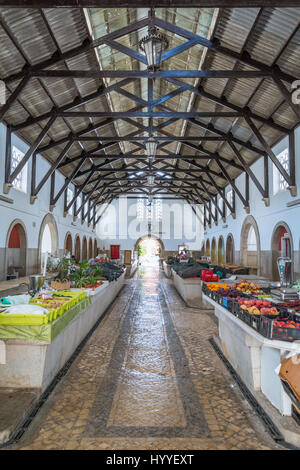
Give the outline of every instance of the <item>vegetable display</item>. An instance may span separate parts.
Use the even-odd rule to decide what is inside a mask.
[[[202,288],[204,293],[209,296],[219,304],[226,308],[234,315],[267,338],[288,341],[300,340],[300,300],[285,302],[272,303],[272,296],[266,292],[257,284],[246,281],[241,281],[230,286],[219,283],[203,283]]]

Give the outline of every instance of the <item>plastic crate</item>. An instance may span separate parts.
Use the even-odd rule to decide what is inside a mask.
[[[284,341],[292,342],[296,340],[300,340],[300,329],[287,327],[281,326],[283,327],[275,326],[274,324],[274,320],[282,320],[283,318],[282,314],[274,318],[274,317],[261,316],[259,333],[261,334],[269,339],[274,339]],[[286,317],[290,320],[297,321],[295,315],[291,314],[287,314]]]
[[[260,319],[261,315],[250,314],[247,310],[243,309],[241,309],[240,305],[237,301],[236,303],[235,310],[235,315],[246,324],[252,328],[257,331],[259,331],[260,323]]]

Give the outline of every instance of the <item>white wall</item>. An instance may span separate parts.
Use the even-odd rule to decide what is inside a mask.
[[[0,235],[0,249],[5,247],[6,243],[7,233],[12,222],[16,219],[20,219],[23,223],[26,229],[28,244],[28,249],[37,249],[39,236],[40,227],[43,219],[49,212],[50,188],[50,178],[46,183],[41,190],[34,204],[30,204],[31,170],[31,158],[27,165],[27,193],[11,188],[8,194],[3,194],[3,189],[5,165],[6,129],[1,123],[0,128],[0,195],[13,199],[13,204],[6,202],[0,200],[0,218],[1,222]],[[58,230],[58,248],[63,251],[65,239],[67,232],[71,233],[73,241],[73,250],[74,246],[75,235],[79,233],[81,243],[84,235],[88,238],[92,236],[93,242],[96,237],[96,232],[92,230],[92,226],[88,227],[86,221],[83,225],[79,219],[75,222],[76,226],[71,225],[73,218],[70,214],[64,217],[64,195],[63,193],[57,202],[52,214],[54,215]],[[37,178],[36,185],[40,181],[51,165],[44,159],[38,155],[36,164]],[[16,136],[12,134],[12,146],[14,145],[25,153],[29,147],[23,141]],[[60,173],[56,171],[56,192],[64,183],[65,177]]]
[[[298,193],[296,197],[292,196],[288,189],[273,196],[273,177],[274,165],[269,161],[269,177],[270,199],[270,206],[266,207],[261,195],[251,179],[249,184],[250,198],[250,213],[255,219],[259,229],[261,248],[262,251],[271,251],[271,241],[274,227],[279,222],[283,221],[288,225],[292,234],[294,251],[299,251],[300,237],[300,204],[292,207],[287,207],[287,203],[300,199],[300,126],[295,131],[296,173],[296,183],[298,187]],[[211,228],[206,227],[205,236],[205,242],[208,238],[211,241],[214,236],[217,242],[221,234],[225,241],[229,233],[233,234],[235,251],[239,251],[241,244],[241,233],[243,222],[248,215],[245,211],[242,203],[236,194],[236,219],[234,220],[231,215],[226,215],[226,223],[219,219],[217,227],[213,222]],[[263,187],[264,161],[262,157],[250,167],[262,185]],[[273,152],[277,155],[288,146],[288,137],[286,137],[273,148]],[[245,174],[238,176],[235,182],[243,195],[245,194],[244,183],[245,185]],[[231,188],[227,186],[226,195]],[[228,225],[225,229],[222,227]]]
[[[162,200],[162,221],[158,223],[152,222],[151,233],[162,241],[166,251],[177,251],[179,245],[184,244],[188,245],[191,250],[200,251],[203,240],[203,224],[192,210],[190,205],[183,200],[173,199]],[[141,223],[137,218],[137,199],[129,199],[125,197],[113,201],[105,212],[97,227],[97,234],[100,240],[100,245],[104,245],[107,250],[111,244],[119,244],[121,250],[128,249],[133,250],[135,244],[138,239],[143,236],[148,235],[148,226],[146,221]],[[105,206],[100,206],[98,213],[101,214]],[[197,211],[201,211],[198,205]]]

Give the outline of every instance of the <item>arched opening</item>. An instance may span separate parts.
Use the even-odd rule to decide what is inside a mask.
[[[69,232],[66,236],[65,241],[65,245],[64,247],[66,255],[68,253],[69,253],[71,257],[73,253],[72,248],[72,237],[70,233]]]
[[[244,267],[249,267],[252,274],[256,274],[260,275],[260,240],[258,228],[255,220],[252,216],[248,216],[245,220],[243,224],[241,235],[241,260]]]
[[[75,242],[75,250],[74,254],[76,262],[79,263],[81,258],[81,246],[80,239],[79,235],[76,235]]]
[[[159,262],[159,258],[162,258],[164,255],[164,245],[162,241],[158,238],[152,235],[139,238],[135,244],[134,250],[138,252],[139,258],[142,265],[147,266],[156,266]]]
[[[208,238],[206,241],[206,252],[205,252],[207,257],[210,257],[210,241]]]
[[[211,250],[211,262],[214,266],[215,265],[217,264],[216,247],[216,242],[215,238],[212,239]]]
[[[275,227],[273,231],[271,243],[272,257],[272,277],[275,281],[279,281],[279,276],[277,264],[277,259],[282,256],[291,258],[293,262],[293,241],[292,236],[290,230],[288,226],[285,222],[279,222]]]
[[[88,253],[88,257],[89,259],[93,258],[93,243],[91,238],[89,238]]]
[[[87,257],[87,240],[85,236],[83,237],[82,248],[82,261],[87,259],[88,255]]]
[[[219,239],[218,244],[218,265],[222,265],[224,262],[224,241],[222,235]]]
[[[6,272],[7,276],[15,276],[19,277],[26,276],[27,272],[26,266],[27,246],[27,239],[25,229],[20,221],[14,221],[11,225],[9,229],[7,234],[6,247]]]
[[[39,255],[38,264],[39,268],[44,265],[45,258],[47,252],[48,253],[55,257],[58,256],[58,232],[56,222],[52,214],[47,214],[44,218],[41,224],[39,235]]]
[[[94,240],[94,256],[95,258],[98,254],[97,240],[95,238]]]
[[[232,264],[233,264],[234,260],[234,243],[233,238],[231,234],[229,234],[226,241],[226,262]]]

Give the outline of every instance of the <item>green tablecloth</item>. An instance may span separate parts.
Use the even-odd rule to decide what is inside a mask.
[[[74,318],[92,303],[92,297],[87,297],[77,304],[68,311],[51,323],[40,325],[0,325],[0,339],[20,339],[35,340],[49,342],[53,341]]]

